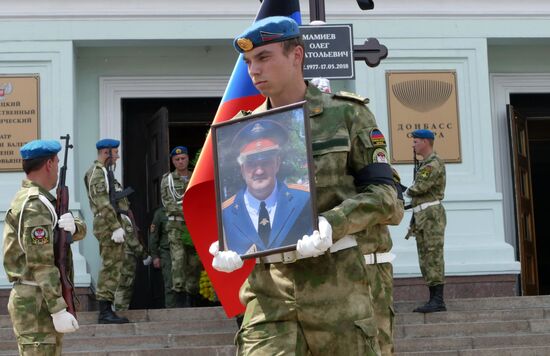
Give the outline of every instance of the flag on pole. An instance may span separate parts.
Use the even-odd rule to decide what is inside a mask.
[[[199,158],[184,198],[183,205],[185,220],[195,247],[220,301],[228,317],[232,317],[244,312],[245,308],[240,302],[238,295],[240,288],[252,270],[255,263],[254,259],[246,261],[242,268],[232,273],[219,272],[213,269],[211,265],[213,257],[208,252],[210,245],[218,239],[212,142],[210,132],[204,144]],[[217,123],[229,120],[241,110],[252,110],[259,106],[265,99],[254,86],[248,74],[247,68],[241,54],[238,58],[213,122]],[[263,0],[254,22],[270,16],[287,16],[292,18],[301,25],[301,18],[299,6],[299,0]]]

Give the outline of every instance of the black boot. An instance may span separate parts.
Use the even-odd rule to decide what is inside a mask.
[[[129,323],[129,320],[126,318],[117,316],[113,311],[111,305],[112,305],[111,301],[99,300],[99,311],[98,324],[118,324]]]
[[[185,292],[177,292],[176,295],[176,307],[179,308],[186,308],[191,307],[191,303],[189,294]]]
[[[427,313],[438,312],[447,310],[444,302],[443,291],[445,285],[442,284],[438,285],[429,287],[430,291],[430,300],[423,306],[417,308],[413,310],[414,312]]]

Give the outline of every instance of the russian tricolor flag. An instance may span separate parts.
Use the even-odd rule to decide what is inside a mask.
[[[242,268],[230,274],[216,271],[211,267],[212,257],[208,251],[210,245],[218,239],[216,209],[212,141],[209,133],[205,142],[184,198],[183,207],[186,223],[199,256],[228,317],[232,317],[244,312],[245,308],[239,301],[238,294],[240,288],[254,267],[255,260],[248,260]],[[238,59],[213,122],[218,123],[231,119],[241,110],[252,110],[259,106],[265,99],[255,88],[249,76],[241,54]],[[263,0],[257,15],[255,21],[272,16],[287,16],[292,18],[301,25],[301,18],[298,0]]]

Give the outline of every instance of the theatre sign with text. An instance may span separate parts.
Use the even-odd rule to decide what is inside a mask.
[[[20,147],[26,143],[39,137],[39,77],[36,75],[22,75],[20,76],[0,76],[0,171],[22,171],[21,157],[19,151]]]

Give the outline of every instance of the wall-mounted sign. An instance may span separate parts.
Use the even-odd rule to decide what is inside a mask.
[[[307,79],[318,77],[322,77],[330,79],[354,79],[353,39],[352,24],[349,25],[300,26],[300,31],[305,44],[304,77]]]
[[[391,71],[386,73],[391,147],[391,163],[413,163],[412,139],[411,132],[417,129],[428,129],[434,132],[435,136],[434,149],[445,162],[461,162],[461,153],[459,127],[458,103],[456,85],[456,71],[417,71],[413,72]]]
[[[13,171],[22,171],[22,162],[19,150],[24,144],[39,137],[39,75],[17,76],[4,75],[0,77],[0,172]]]

